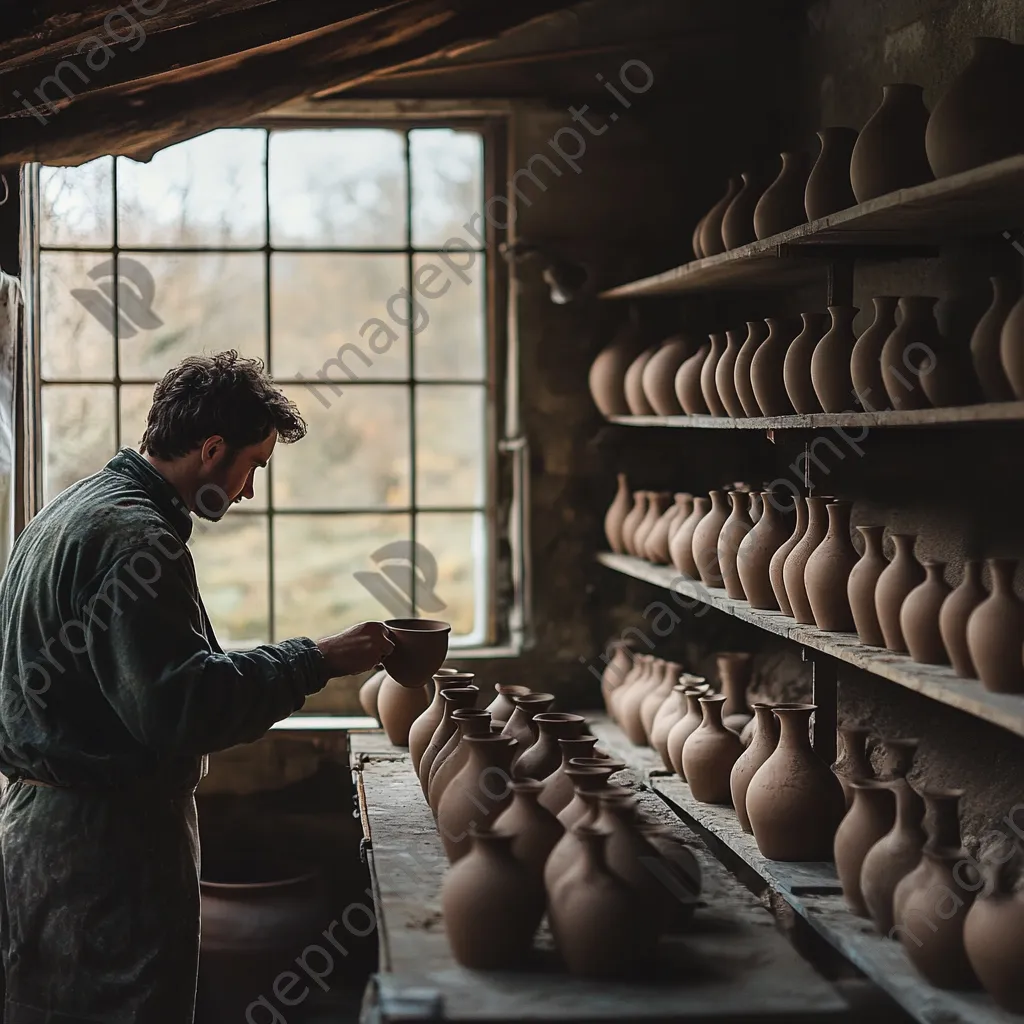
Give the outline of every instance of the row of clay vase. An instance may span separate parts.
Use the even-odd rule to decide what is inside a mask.
[[[881,196],[1024,152],[1024,128],[1015,112],[1024,101],[1024,48],[999,38],[975,38],[970,61],[929,114],[919,85],[904,83],[884,85],[882,102],[859,133],[850,127],[829,127],[817,132],[821,148],[812,167],[802,152],[782,152],[778,174],[771,182],[749,172],[730,180],[722,198],[698,221],[692,240],[695,258],[710,257]]]
[[[929,296],[874,296],[872,322],[858,335],[852,326],[859,309],[852,306],[830,306],[827,313],[807,312],[798,320],[779,317],[748,321],[744,326],[702,337],[680,333],[655,346],[641,348],[634,330],[623,331],[598,356],[590,370],[590,389],[596,405],[604,415],[714,416],[735,418],[856,411],[905,410],[1024,399],[1024,297],[1016,278],[992,276],[989,306],[971,328],[956,311],[968,312],[964,296],[941,301]]]

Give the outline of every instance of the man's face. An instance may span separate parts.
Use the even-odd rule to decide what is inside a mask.
[[[273,430],[262,442],[237,449],[231,449],[221,437],[209,438],[203,445],[200,464],[200,483],[196,494],[194,511],[202,518],[215,522],[221,520],[231,504],[254,497],[254,478],[257,471],[267,466],[277,441],[277,431]]]

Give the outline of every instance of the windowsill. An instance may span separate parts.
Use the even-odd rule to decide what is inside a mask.
[[[364,716],[349,716],[318,713],[314,714],[300,712],[278,722],[271,726],[271,730],[284,731],[336,731],[355,732],[379,730],[381,727],[375,719]]]

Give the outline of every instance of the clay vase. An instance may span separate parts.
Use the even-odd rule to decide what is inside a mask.
[[[612,716],[613,693],[624,684],[635,663],[634,655],[627,641],[613,640],[601,658],[606,664],[601,676],[601,694],[607,713]],[[514,705],[509,699],[507,712],[503,711],[501,719],[503,725],[514,710]],[[529,692],[528,688],[523,688],[524,693]]]
[[[992,585],[992,592],[970,615],[967,626],[968,648],[979,678],[986,690],[999,693],[1024,693],[1024,665],[1021,654],[1024,643],[1024,605],[1014,592],[1013,585],[1017,562],[1007,559],[988,559]]]
[[[464,688],[472,684],[475,678],[474,673],[445,672],[441,671],[433,676],[434,695],[430,705],[415,721],[410,729],[409,738],[409,751],[414,770],[419,776],[422,759],[430,744],[444,716],[445,703],[442,697],[443,691],[450,688]],[[432,750],[432,757],[440,751],[440,745]],[[455,731],[453,726],[451,732]]]
[[[862,203],[885,194],[933,180],[925,149],[925,133],[929,115],[923,101],[922,87],[909,83],[883,85],[883,101],[861,130],[851,155],[851,183],[857,202]]]
[[[441,795],[448,784],[464,766],[468,758],[468,747],[462,743],[463,737],[471,735],[491,735],[491,717],[487,711],[474,709],[463,709],[453,712],[452,719],[456,726],[456,732],[450,739],[435,758],[428,774],[427,796],[432,813],[436,816],[438,803]]]
[[[700,384],[704,402],[708,408],[710,415],[722,418],[728,414],[715,386],[717,365],[726,348],[726,337],[724,333],[717,332],[709,335],[711,349],[701,368]]]
[[[672,564],[672,551],[671,547],[672,541],[681,527],[690,517],[694,509],[694,496],[688,492],[680,492],[675,494],[675,513],[669,524],[666,542],[668,556],[666,560],[668,564]]]
[[[895,316],[898,302],[897,296],[875,296],[872,300],[874,311],[874,319],[867,329],[858,337],[852,351],[850,363],[850,376],[857,403],[864,411],[886,410],[892,406],[884,384],[881,367],[882,349],[896,326]]]
[[[847,588],[847,593],[856,631],[862,644],[881,647],[885,644],[875,605],[875,591],[879,577],[889,564],[883,552],[884,526],[857,526],[857,530],[864,539],[864,552],[850,573]]]
[[[650,739],[651,745],[658,753],[667,771],[674,771],[668,751],[669,737],[672,729],[685,715],[687,711],[685,692],[689,687],[680,683],[673,687],[669,697],[659,711],[652,726]]]
[[[1000,335],[1000,358],[1004,372],[1016,399],[1024,401],[1024,295],[1022,295],[1013,306],[1004,323]]]
[[[907,648],[900,622],[900,611],[904,601],[911,591],[925,580],[925,571],[914,555],[915,534],[893,534],[892,539],[895,546],[895,555],[879,576],[875,588],[875,609],[887,650],[906,654]]]
[[[467,745],[468,756],[465,765],[444,789],[438,802],[437,824],[448,861],[453,864],[469,853],[471,846],[469,832],[471,826],[478,828],[490,827],[512,800],[512,760],[516,742],[505,735],[463,736],[462,744]]]
[[[1024,943],[1024,896],[1014,891],[1015,859],[995,861],[993,850],[992,859],[983,866],[984,886],[967,913],[964,925],[964,948],[971,966],[984,988],[999,1006],[1012,1013],[1024,1014],[1024,983],[1019,966],[1018,952]]]
[[[753,776],[775,750],[779,739],[778,721],[773,712],[773,705],[763,702],[755,702],[753,706],[755,724],[751,740],[734,765],[730,775],[730,788],[732,803],[736,811],[739,822],[744,832],[753,833],[746,807],[746,794]]]
[[[630,409],[626,399],[624,384],[627,371],[644,346],[637,324],[631,320],[617,332],[610,344],[599,353],[589,369],[589,389],[595,405],[605,417],[630,415]]]
[[[769,575],[773,591],[781,611],[788,616],[793,616],[794,612],[785,586],[784,569],[789,557],[805,535],[808,523],[808,506],[805,498],[798,496],[794,498],[796,513],[794,529],[789,539],[782,544],[771,558],[769,565]]]
[[[534,936],[544,914],[546,895],[541,877],[514,854],[515,836],[494,830],[474,828],[471,834],[471,849],[446,872],[441,888],[441,908],[445,931],[455,960],[465,967],[476,970],[505,970],[526,964],[531,956]]]
[[[760,492],[752,491],[749,495],[750,502],[749,505],[749,515],[752,523],[756,526],[761,517],[763,511],[762,496]]]
[[[988,597],[981,576],[982,563],[978,560],[965,560],[963,578],[960,584],[944,601],[939,614],[939,628],[941,638],[955,673],[960,678],[977,679],[977,672],[971,657],[967,641],[967,623],[971,613]]]
[[[709,494],[711,509],[697,524],[693,533],[692,554],[694,562],[699,571],[700,580],[708,587],[721,587],[722,577],[718,559],[718,538],[730,514],[730,505],[724,491],[712,490]]]
[[[360,687],[358,698],[363,711],[367,716],[378,720],[378,709],[377,705],[379,690],[385,674],[385,670],[380,669],[365,680]]]
[[[617,489],[615,497],[606,512],[604,522],[605,535],[608,541],[611,551],[617,554],[626,553],[623,541],[623,525],[627,515],[633,505],[633,500],[629,490],[626,474],[620,472],[617,476]]]
[[[851,373],[852,353],[857,340],[853,328],[853,321],[860,310],[852,306],[830,306],[831,326],[815,348],[811,359],[811,377],[816,396],[824,411],[831,414],[855,409],[854,392]]]
[[[743,185],[728,207],[722,221],[721,234],[726,250],[730,250],[756,241],[753,219],[757,204],[763,194],[767,184],[759,177],[745,171],[741,176]]]
[[[971,336],[970,349],[975,373],[979,381],[984,400],[988,402],[1002,402],[1014,400],[1014,393],[1004,369],[1000,353],[1001,331],[1020,292],[1020,286],[1012,278],[992,276],[990,280],[993,295],[990,305],[974,328]]]
[[[951,175],[1024,152],[1024,127],[1015,112],[1024,101],[1024,61],[1020,47],[1002,38],[977,37],[972,40],[972,57],[936,104],[927,125],[925,143],[929,164],[936,177]]]
[[[661,667],[661,676],[659,681],[648,693],[640,705],[640,714],[641,726],[647,739],[648,744],[653,746],[650,740],[654,719],[661,706],[669,697],[674,686],[679,682],[682,671],[682,667],[679,663],[666,661]]]
[[[829,499],[820,495],[806,498],[808,514],[807,527],[803,535],[787,557],[783,569],[783,580],[788,604],[797,623],[815,626],[815,618],[805,584],[805,568],[812,554],[825,539],[828,533],[829,515],[826,510]]]
[[[709,514],[711,507],[710,499],[696,496],[693,501],[693,509],[689,516],[678,526],[670,541],[669,549],[672,566],[683,576],[692,580],[698,580],[700,576],[699,568],[694,560],[693,549],[694,534],[699,523]]]
[[[627,977],[643,970],[654,955],[659,934],[651,929],[633,890],[611,872],[605,855],[610,838],[603,831],[580,825],[574,833],[581,854],[573,865],[552,883],[548,883],[548,914],[555,946],[571,975],[599,979]]]
[[[723,724],[738,735],[753,717],[753,713],[747,700],[747,690],[751,681],[753,666],[753,656],[747,652],[721,652],[716,655],[716,662],[720,683],[720,692],[727,698],[722,714]]]
[[[943,643],[939,627],[939,613],[944,602],[951,592],[944,579],[945,562],[926,560],[924,564],[926,575],[926,580],[908,594],[900,610],[900,626],[911,658],[922,664],[944,665],[950,662]]]
[[[737,569],[737,560],[738,550],[743,540],[754,529],[749,517],[749,497],[746,492],[730,491],[732,510],[719,535],[717,553],[722,582],[729,597],[735,600],[745,600],[746,596]]]
[[[751,382],[756,402],[762,414],[766,416],[776,416],[791,415],[795,410],[789,399],[784,382],[784,364],[788,350],[798,333],[795,325],[787,318],[769,317],[765,322],[768,327],[768,336],[755,352],[751,362]]]
[[[647,362],[642,375],[642,385],[645,395],[655,414],[662,416],[678,415],[682,413],[682,408],[675,395],[675,378],[677,371],[691,350],[691,344],[689,340],[680,336],[675,336],[664,341],[661,346]]]
[[[766,490],[762,495],[762,514],[753,528],[741,542],[737,555],[737,568],[744,593],[752,608],[767,610],[779,610],[779,603],[771,583],[770,566],[772,558],[791,535],[777,506],[776,495]]]
[[[859,133],[853,128],[835,126],[821,129],[817,133],[821,146],[819,154],[807,181],[804,197],[805,212],[808,220],[812,221],[855,205],[856,201],[851,184],[851,157]]]
[[[661,681],[661,659],[651,659],[647,672],[633,683],[628,693],[624,694],[617,704],[618,720],[620,727],[630,742],[637,746],[644,746],[647,741],[641,718],[641,708],[645,699]]]
[[[719,397],[728,415],[734,417],[744,417],[744,411],[735,387],[735,366],[737,357],[746,337],[746,330],[734,329],[726,332],[727,343],[724,351],[716,366],[715,377],[715,386]]]
[[[621,726],[623,717],[622,712],[623,707],[629,705],[637,697],[636,688],[644,689],[652,669],[653,657],[649,655],[637,654],[634,658],[634,664],[622,685],[611,694],[611,705],[610,710],[613,718]]]
[[[832,501],[826,507],[828,519],[828,531],[822,543],[815,548],[808,558],[804,573],[804,584],[814,621],[818,629],[835,632],[849,632],[854,630],[855,625],[848,594],[848,584],[851,573],[859,558],[850,538],[850,520],[852,501]]]
[[[646,514],[637,526],[633,534],[632,543],[636,557],[646,559],[646,549],[647,539],[654,529],[658,521],[669,508],[672,501],[672,495],[667,492],[649,492],[649,497]]]
[[[827,314],[815,312],[801,313],[802,329],[787,350],[783,367],[783,377],[787,395],[795,411],[800,414],[819,413],[823,411],[814,389],[811,377],[811,363],[816,346],[825,334],[829,320]]]
[[[685,507],[685,499],[693,499],[688,495],[677,495],[671,503],[667,503],[664,511],[646,537],[644,545],[644,555],[649,562],[656,565],[665,565],[670,561],[669,546],[669,537],[682,508]],[[680,503],[680,498],[684,498],[684,503]]]
[[[517,745],[512,756],[513,762],[533,745],[538,735],[538,730],[533,724],[533,719],[536,715],[550,711],[555,701],[554,694],[532,692],[525,695],[512,698],[516,708],[502,730],[500,735],[517,740]]]
[[[782,232],[805,222],[804,195],[809,175],[807,159],[803,153],[784,151],[781,155],[782,166],[778,175],[759,200],[754,211],[753,223],[756,237],[760,240]]]
[[[647,365],[657,350],[657,346],[652,346],[640,353],[627,368],[624,379],[624,391],[629,414],[634,415],[654,415],[654,409],[650,404],[643,389],[643,375]]]
[[[623,762],[610,760],[600,765],[578,765],[571,763],[565,770],[572,782],[574,789],[573,797],[556,817],[568,834],[575,825],[589,818],[596,809],[597,794],[608,787],[611,776],[626,767]]]
[[[507,722],[515,708],[512,698],[530,693],[529,686],[495,684],[496,696],[485,710],[489,713],[492,722],[503,725]],[[605,674],[619,682],[632,662],[628,646],[625,642],[618,642],[615,646],[616,652],[611,663],[605,668]]]
[[[780,721],[780,740],[775,750],[751,779],[746,795],[746,809],[760,853],[770,859],[788,861],[818,861],[831,859],[835,833],[845,812],[845,801],[840,783],[812,749],[808,729],[810,717],[816,709],[815,705],[776,705],[773,711]]]
[[[566,773],[570,760],[575,757],[588,757],[592,755],[597,742],[596,737],[585,735],[569,739],[559,739],[558,743],[562,760],[558,768],[544,780],[538,802],[544,809],[557,816],[572,799],[575,790],[571,778]]]
[[[978,309],[977,292],[955,292],[939,300],[934,307],[938,345],[934,352],[934,357],[922,363],[920,384],[930,405],[936,408],[954,407],[975,404],[981,400],[980,386],[975,377],[969,346],[970,334],[983,313]]]
[[[895,823],[895,802],[891,787],[874,779],[849,782],[853,795],[853,802],[837,831],[834,842],[834,858],[845,901],[851,911],[861,917],[868,917],[869,913],[862,894],[860,881],[863,862],[869,850],[889,832]]]
[[[378,716],[389,741],[394,745],[400,747],[408,746],[410,729],[415,721],[429,706],[430,699],[426,686],[411,688],[401,685],[386,672],[382,681],[378,694]]]
[[[515,759],[513,776],[517,781],[528,779],[543,781],[558,768],[562,760],[562,754],[558,741],[583,735],[586,731],[586,720],[582,715],[568,713],[548,712],[535,715],[532,722],[539,732],[535,743]]]
[[[674,385],[676,397],[686,415],[700,415],[709,413],[709,409],[701,389],[701,373],[703,365],[712,349],[709,341],[705,341],[680,366],[676,374]]]
[[[476,686],[468,684],[466,680],[455,677],[448,678],[456,678],[459,685],[452,685],[440,691],[441,718],[423,750],[416,772],[425,797],[427,796],[430,770],[435,759],[448,742],[457,732],[457,725],[451,718],[455,711],[474,707],[480,691]],[[410,730],[410,751],[412,743],[412,734]],[[469,679],[474,678],[471,673]]]
[[[734,371],[734,383],[745,415],[749,417],[757,417],[762,415],[762,411],[757,401],[753,388],[751,373],[752,363],[757,351],[767,339],[769,331],[766,321],[748,321],[746,338],[737,356]]]
[[[840,726],[837,731],[842,741],[841,760],[832,768],[843,789],[848,811],[852,805],[854,796],[851,783],[874,780],[874,774],[866,750],[866,743],[870,735],[870,729],[858,726]]]
[[[936,365],[936,356],[942,345],[934,315],[935,297],[926,296],[902,296],[898,304],[900,315],[897,325],[886,341],[882,349],[881,372],[885,389],[892,407],[899,410],[928,408],[930,403],[920,379]]]
[[[702,803],[731,805],[730,777],[733,766],[745,748],[736,733],[726,728],[722,720],[723,711],[727,698],[721,694],[698,697],[703,712],[701,723],[686,739],[682,747],[681,762],[685,778],[695,799]]]
[[[691,245],[695,259],[699,260],[703,258],[704,254],[700,244],[700,233],[703,227],[704,217],[702,216],[695,225],[691,238]]]
[[[722,223],[726,210],[741,189],[742,183],[741,178],[733,177],[729,179],[725,193],[706,214],[701,227],[700,238],[700,245],[704,258],[724,252],[726,248],[722,235]]]
[[[534,780],[512,782],[513,798],[511,804],[495,819],[493,831],[512,838],[511,850],[514,857],[528,869],[538,883],[542,884],[544,868],[551,851],[564,834],[564,829],[553,813],[538,803],[545,785]]]
[[[635,557],[637,553],[634,543],[634,535],[647,514],[651,492],[645,490],[634,492],[633,497],[633,505],[623,520],[622,533],[622,543],[626,553]]]
[[[669,760],[673,770],[685,781],[684,767],[682,758],[683,746],[691,734],[701,725],[704,715],[699,699],[706,694],[707,690],[690,687],[683,690],[687,708],[686,712],[672,728],[666,744]]]

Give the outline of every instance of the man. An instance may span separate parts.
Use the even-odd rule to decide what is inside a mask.
[[[258,738],[335,677],[371,669],[394,648],[384,625],[369,621],[318,642],[300,637],[237,654],[220,649],[200,598],[188,541],[193,514],[217,522],[233,502],[253,497],[256,470],[266,467],[277,442],[297,442],[307,430],[296,408],[272,384],[261,364],[232,352],[186,359],[157,385],[139,453],[125,448],[100,471],[59,494],[20,534],[0,587],[0,770],[10,780],[0,810],[2,877],[0,937],[6,978],[5,1024],[188,1024],[193,1018],[199,939],[198,837],[193,791],[205,771],[205,754]]]

